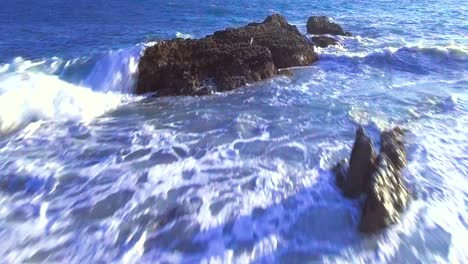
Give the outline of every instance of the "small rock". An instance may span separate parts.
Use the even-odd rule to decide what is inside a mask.
[[[335,45],[339,44],[338,40],[334,39],[336,38],[325,36],[316,36],[312,37],[312,42],[313,42],[315,46],[323,48],[327,47],[331,45]]]
[[[343,30],[341,26],[333,22],[330,22],[329,18],[325,16],[310,16],[307,22],[307,31],[309,34],[320,35],[325,34],[338,35],[347,36],[351,36],[351,32],[346,32]]]

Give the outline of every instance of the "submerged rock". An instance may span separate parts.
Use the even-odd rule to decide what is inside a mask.
[[[410,195],[404,184],[400,171],[394,167],[390,159],[386,155],[381,153],[378,158],[375,174],[372,175],[372,182],[370,191],[365,201],[359,225],[359,231],[367,233],[373,233],[391,225],[399,221],[401,214],[405,210],[410,199]]]
[[[327,47],[331,45],[335,45],[339,44],[338,40],[335,39],[335,38],[327,36],[316,36],[312,37],[312,42],[313,42],[315,46],[323,48]]]
[[[333,22],[330,22],[329,18],[326,16],[310,16],[307,22],[307,31],[309,34],[320,35],[325,34],[338,35],[347,36],[351,36],[351,32],[345,32],[341,26]]]
[[[404,130],[399,127],[381,133],[381,151],[376,160],[372,141],[366,134],[363,128],[359,127],[356,133],[356,137],[351,156],[348,169],[346,165],[346,161],[342,161],[333,168],[333,172],[335,173],[337,186],[342,189],[344,195],[348,197],[354,198],[362,194],[366,194],[366,196],[359,226],[360,232],[370,233],[379,231],[379,230],[397,222],[411,199],[411,197],[404,183],[401,172],[407,163],[406,157],[406,153],[403,140]]]
[[[252,23],[244,27],[220,31],[201,39],[196,40],[186,39],[176,39],[159,42],[155,45],[146,49],[138,65],[138,78],[136,88],[136,93],[157,92],[157,96],[172,95],[198,95],[209,94],[215,91],[222,91],[231,90],[240,86],[272,77],[279,74],[278,69],[309,64],[319,59],[313,47],[300,33],[295,26],[289,25],[282,15],[273,15],[268,17],[261,23]]]

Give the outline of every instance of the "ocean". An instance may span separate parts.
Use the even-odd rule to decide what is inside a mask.
[[[254,1],[46,0],[2,0],[0,12],[0,258],[2,263],[411,263],[461,263],[468,262],[468,3],[461,1],[445,0],[431,1],[387,0],[365,1]],[[326,14],[354,35],[340,38],[341,45],[317,50],[321,60],[309,66],[293,68],[294,77],[280,76],[228,92],[199,97],[155,97],[133,95],[139,58],[146,47],[159,40],[180,37],[200,38],[215,31],[261,21],[272,13],[281,13],[305,35],[307,17]],[[398,224],[374,235],[362,235],[357,229],[362,201],[344,198],[336,186],[330,168],[342,158],[349,156],[358,125],[363,125],[378,145],[380,131],[398,124],[407,128],[408,167],[402,173],[414,198]]]

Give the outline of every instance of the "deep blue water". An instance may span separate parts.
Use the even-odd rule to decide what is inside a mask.
[[[466,243],[468,235],[468,22],[468,5],[462,1],[203,1],[137,1],[3,0],[0,6],[0,205],[0,256],[5,263],[32,262],[94,263],[98,262],[147,263],[164,262],[175,263],[252,263],[357,262],[400,263],[467,262]],[[218,30],[258,21],[275,12],[282,14],[305,34],[305,23],[310,15],[328,15],[355,36],[340,39],[342,46],[318,50],[321,60],[307,67],[293,69],[294,77],[279,77],[226,93],[203,97],[172,97],[155,99],[131,96],[140,52],[152,42],[177,36],[199,38]],[[398,224],[376,235],[365,236],[356,232],[361,202],[345,199],[336,188],[329,167],[349,154],[357,125],[364,125],[378,143],[378,132],[397,124],[407,127],[411,131],[407,137],[409,164],[403,175],[416,198]]]
[[[21,0],[3,0],[0,12],[0,62],[5,63],[18,56],[28,59],[41,59],[56,56],[68,58],[87,56],[93,53],[131,46],[149,39],[174,38],[177,31],[199,37],[227,27],[241,26],[254,20],[260,20],[274,12],[282,13],[289,21],[303,26],[310,15],[324,14],[333,17],[351,31],[358,32],[363,36],[376,38],[385,37],[403,38],[408,41],[428,41],[436,43],[443,43],[449,39],[457,43],[465,41],[468,26],[465,18],[468,7],[458,1],[427,1],[423,3],[412,1],[375,1],[371,4],[367,1],[322,1],[318,4],[314,1],[303,1],[299,3],[292,1],[230,1],[226,4],[222,1],[157,1],[141,0],[137,1],[127,0],[114,1],[96,0],[54,0],[41,1]]]

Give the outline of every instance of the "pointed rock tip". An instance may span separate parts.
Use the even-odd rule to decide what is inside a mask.
[[[281,24],[286,23],[287,25],[287,20],[281,14],[277,13],[270,15],[264,20],[264,23],[279,23]]]

